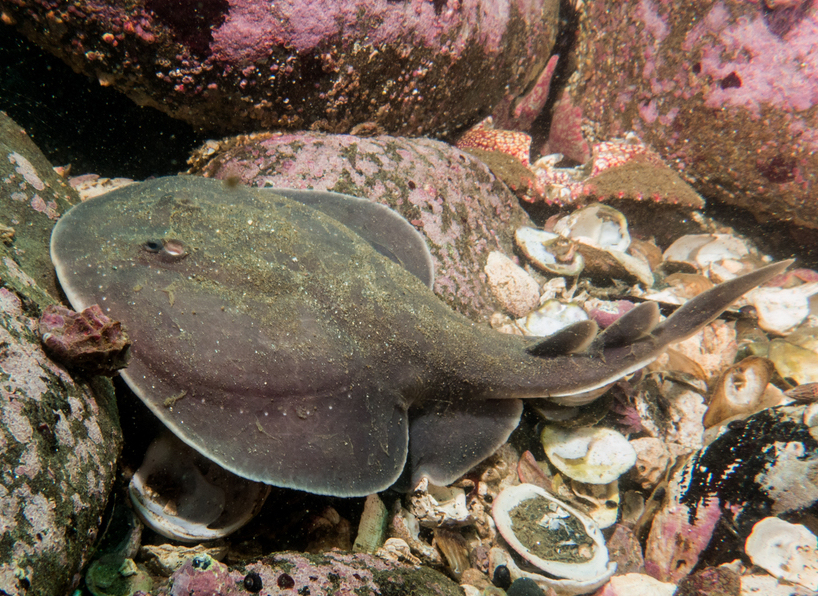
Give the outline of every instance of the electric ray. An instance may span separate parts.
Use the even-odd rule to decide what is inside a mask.
[[[567,403],[591,400],[599,389],[652,361],[669,344],[688,337],[745,292],[787,268],[780,262],[720,285],[694,299],[662,323],[652,302],[639,306],[597,336],[596,324],[585,321],[540,341],[499,333],[474,323],[448,308],[421,280],[431,281],[430,262],[422,241],[410,224],[389,210],[358,200],[366,215],[365,223],[356,223],[355,199],[329,193],[288,193],[302,203],[267,190],[230,187],[219,181],[193,177],[167,177],[125,187],[78,205],[60,219],[53,232],[51,250],[59,281],[77,311],[97,302],[105,313],[125,323],[133,340],[131,363],[122,375],[131,388],[178,437],[221,466],[251,480],[323,494],[358,497],[392,486],[406,467],[406,478],[428,477],[434,484],[447,485],[498,448],[518,424],[523,398],[546,397]],[[344,217],[360,234],[335,219]],[[305,206],[306,201],[334,215]]]

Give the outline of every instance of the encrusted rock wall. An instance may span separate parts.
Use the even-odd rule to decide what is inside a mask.
[[[3,238],[0,249],[0,504],[0,591],[11,596],[50,596],[67,593],[79,580],[81,570],[90,555],[114,477],[121,439],[117,410],[111,383],[104,378],[75,376],[50,360],[43,352],[36,326],[41,309],[55,301],[55,279],[48,255],[48,243],[52,224],[78,197],[54,172],[44,157],[16,124],[0,111],[0,228]]]
[[[521,94],[545,67],[556,35],[558,0],[465,0],[456,3],[422,0],[399,2],[386,0],[263,2],[244,0],[165,1],[25,0],[4,5],[4,19],[15,22],[23,33],[79,70],[123,91],[141,105],[149,105],[205,129],[226,132],[246,132],[280,127],[349,132],[354,126],[369,123],[395,134],[450,134],[484,116],[508,93]]]
[[[742,0],[712,0],[684,3],[661,0],[642,0],[638,2],[586,2],[576,48],[577,68],[556,111],[552,131],[566,129],[564,146],[551,148],[567,155],[582,156],[579,126],[588,141],[606,140],[633,131],[658,152],[707,199],[713,198],[747,209],[763,220],[771,218],[813,228],[818,227],[818,201],[814,200],[818,181],[818,62],[818,14],[812,2],[749,2]]]

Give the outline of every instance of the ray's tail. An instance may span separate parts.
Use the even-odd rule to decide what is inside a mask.
[[[539,341],[527,349],[530,355],[571,360],[564,365],[565,376],[557,382],[559,386],[548,392],[548,397],[562,405],[582,405],[595,399],[611,384],[628,374],[635,372],[654,360],[670,345],[690,337],[716,318],[742,295],[784,271],[794,261],[788,260],[772,264],[718,285],[700,294],[677,309],[670,317],[661,322],[658,304],[651,302],[642,303],[621,317],[598,335],[596,323],[583,321],[570,326],[553,335]]]

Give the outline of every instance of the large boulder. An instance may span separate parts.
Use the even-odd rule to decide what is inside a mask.
[[[560,152],[582,161],[588,157],[586,141],[606,140],[633,131],[675,166],[702,195],[747,209],[763,220],[771,218],[813,228],[818,227],[818,150],[818,11],[811,1],[749,2],[742,0],[707,0],[700,2],[674,3],[651,1],[623,2],[605,1],[584,3],[576,53],[577,68],[555,110],[548,151]]]
[[[465,0],[458,2],[419,0],[397,2],[390,0],[259,2],[255,0],[113,0],[27,0],[4,5],[4,20],[16,22],[20,30],[32,40],[61,57],[73,67],[123,91],[141,105],[150,105],[201,128],[225,132],[242,132],[282,127],[348,132],[353,126],[371,123],[390,133],[447,135],[478,120],[506,95],[521,95],[544,68],[555,39],[558,0]]]
[[[90,556],[114,477],[122,439],[112,385],[107,379],[72,374],[50,360],[41,347],[37,318],[44,307],[55,302],[56,288],[48,250],[50,232],[55,220],[79,198],[57,175],[24,132],[0,111],[0,335],[0,525],[0,591],[11,596],[47,596],[67,593],[78,581],[80,571]]]

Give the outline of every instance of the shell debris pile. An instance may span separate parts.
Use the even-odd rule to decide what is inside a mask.
[[[499,534],[489,548],[488,563],[476,566],[491,579],[507,567],[512,579],[532,578],[546,594],[619,594],[625,577],[642,578],[672,592],[683,580],[691,585],[704,580],[688,574],[697,562],[708,561],[710,538],[725,512],[706,500],[692,523],[667,512],[693,491],[679,471],[685,463],[710,456],[730,460],[718,447],[734,421],[766,416],[789,404],[816,402],[818,393],[818,272],[795,268],[745,295],[728,313],[627,381],[621,382],[591,406],[572,407],[530,403],[546,421],[539,426],[544,456],[538,462],[528,451],[520,459],[516,481],[535,484],[553,505],[533,522],[538,528],[559,529],[576,511],[611,541],[615,528],[626,527],[651,539],[636,546],[645,563],[627,576],[617,573],[600,591],[538,559],[517,535],[504,492],[522,490],[520,486],[508,487],[493,503],[493,521]],[[549,220],[544,229],[520,228],[515,235],[520,258],[517,266],[538,284],[539,304],[525,315],[507,309],[492,316],[492,325],[503,332],[545,337],[577,321],[592,319],[603,329],[640,303],[651,299],[670,311],[713,286],[756,269],[772,260],[739,235],[699,219],[703,233],[681,235],[662,250],[642,230],[630,231],[626,216],[606,204],[595,204]],[[740,527],[741,541],[734,544],[735,557],[747,556],[757,567],[703,567],[733,577],[744,594],[765,583],[765,572],[808,590],[818,590],[816,537],[804,527],[773,517]],[[780,444],[771,464],[778,486],[790,486],[798,473],[797,457],[813,457],[815,445],[789,451]],[[748,446],[749,451],[724,463],[726,475],[742,469],[762,454]],[[777,514],[797,508],[785,491],[768,493]],[[807,503],[818,502],[818,492],[811,488],[798,498]],[[464,583],[468,595],[489,594],[475,585]],[[688,551],[673,550],[685,539]],[[564,544],[578,541],[564,532]]]

